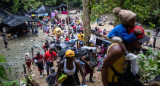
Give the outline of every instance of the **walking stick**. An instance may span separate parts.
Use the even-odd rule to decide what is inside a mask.
[[[34,62],[33,58],[34,52],[33,54],[34,50],[32,46],[31,50],[32,52],[32,64],[34,64]]]

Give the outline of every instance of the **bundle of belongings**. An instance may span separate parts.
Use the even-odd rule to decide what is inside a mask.
[[[90,67],[93,68],[91,67],[96,67],[98,64],[98,62],[96,58],[92,58],[90,54],[92,53],[96,53],[97,49],[98,48],[94,47],[83,46],[82,48],[81,46],[82,54],[80,56],[80,61],[82,56],[86,56],[90,58],[90,65],[91,63]]]

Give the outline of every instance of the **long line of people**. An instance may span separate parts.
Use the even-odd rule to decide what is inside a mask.
[[[95,40],[90,41],[92,45],[88,46],[83,46],[84,37],[83,30],[82,30],[76,26],[81,26],[77,16],[75,21],[71,18],[66,20],[71,22],[71,26],[73,29],[73,33],[70,35],[73,37],[66,36],[65,41],[62,42],[60,35],[64,33],[59,34],[59,38],[58,36],[56,40],[51,40],[51,44],[47,39],[43,47],[45,54],[43,55],[38,52],[34,58],[36,64],[40,72],[40,77],[43,77],[43,73],[45,69],[47,71],[47,78],[46,80],[49,86],[58,85],[58,82],[62,86],[76,86],[80,85],[80,82],[78,74],[79,70],[82,77],[82,84],[85,85],[85,77],[89,74],[90,74],[89,81],[93,83],[94,83],[93,76],[95,68],[95,67],[99,66],[97,70],[102,72],[102,81],[104,86],[127,86],[130,84],[130,86],[143,86],[143,85],[138,79],[133,72],[130,71],[130,68],[134,68],[134,72],[136,69],[133,67],[136,66],[130,63],[136,63],[135,59],[136,59],[137,56],[132,52],[137,51],[137,52],[140,50],[142,43],[149,41],[149,37],[145,35],[144,30],[142,27],[134,25],[136,16],[133,12],[126,10],[121,11],[121,9],[117,8],[116,9],[120,10],[115,12],[121,12],[120,14],[116,14],[123,18],[120,18],[123,24],[118,25],[110,32],[108,36],[113,42],[112,44],[100,39],[96,39],[96,43],[93,43]],[[28,54],[26,54],[26,63],[29,68],[30,68],[31,60],[28,56]],[[57,19],[57,24],[54,26],[58,26],[61,25],[61,19]],[[131,75],[132,80],[131,81],[123,80],[124,78],[128,79]],[[125,28],[125,27],[130,29],[128,33]],[[55,67],[59,67],[57,71],[55,71]],[[127,78],[123,76],[123,74],[127,74]],[[103,32],[105,36],[106,35],[106,31],[104,30]],[[77,35],[78,37],[76,38],[73,36]],[[134,80],[135,81],[131,83],[126,83],[133,81]],[[57,61],[57,65],[53,65],[56,63]],[[127,14],[123,14],[124,11],[124,13],[129,13]],[[122,29],[120,32],[119,28]],[[124,44],[122,41],[123,38]],[[45,68],[44,67],[45,64]]]

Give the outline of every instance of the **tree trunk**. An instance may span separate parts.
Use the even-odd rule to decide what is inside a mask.
[[[68,0],[67,1],[67,13],[68,23],[67,21],[68,25],[68,36],[70,40],[70,29],[69,22],[70,22],[69,19],[70,21],[69,15],[69,11],[68,4]]]
[[[91,8],[87,6],[91,5],[90,4],[90,0],[83,0],[83,23],[84,27],[83,25],[84,29],[84,36],[85,34],[84,41],[84,45],[89,45],[89,39],[91,35],[90,22],[90,16]]]

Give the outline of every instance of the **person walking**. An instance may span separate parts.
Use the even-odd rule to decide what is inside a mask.
[[[84,56],[82,57],[82,61],[85,62],[85,68],[84,66],[85,76],[88,74],[90,74],[89,81],[93,83],[94,83],[93,79],[91,78],[93,78],[93,74],[95,66],[90,63],[92,62],[91,59],[95,59],[96,61],[96,53],[93,51],[88,52],[90,53],[89,56]]]
[[[44,70],[43,65],[43,59],[44,61],[43,55],[41,55],[38,51],[36,55],[33,59],[35,60],[36,58],[37,63],[36,64],[38,67],[38,69],[40,73],[40,76],[42,79]]]
[[[67,50],[65,53],[65,59],[59,64],[56,76],[56,81],[55,85],[58,86],[58,80],[61,75],[60,73],[62,72],[63,73],[66,75],[67,75],[67,77],[61,84],[61,86],[76,86],[80,85],[78,74],[77,75],[78,70],[80,71],[82,78],[82,84],[85,84],[85,80],[83,71],[79,63],[77,63],[74,59],[75,55],[74,51],[70,50]]]
[[[49,47],[49,50],[45,52],[44,58],[45,56],[44,60],[45,58],[46,65],[47,75],[49,75],[49,70],[52,66],[53,68],[54,62],[53,61],[57,59],[57,54],[52,47]]]

